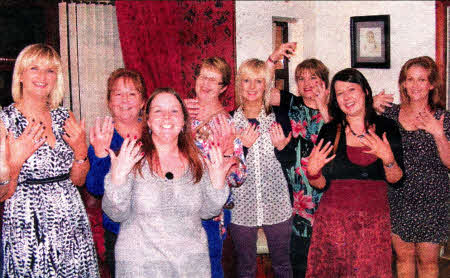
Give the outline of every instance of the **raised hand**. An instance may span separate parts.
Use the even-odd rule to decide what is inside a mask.
[[[329,91],[326,87],[325,82],[321,80],[319,80],[316,85],[316,86],[313,87],[313,91],[315,95],[315,97],[314,99],[318,106],[324,105],[325,106],[329,105],[328,104],[329,98]]]
[[[123,184],[126,180],[127,175],[128,175],[136,163],[143,157],[144,153],[140,151],[141,145],[140,141],[136,145],[137,139],[130,140],[128,136],[124,141],[120,149],[120,153],[117,155],[115,155],[114,151],[109,148],[108,149],[109,154],[111,158],[111,179],[112,183],[117,184]]]
[[[321,139],[318,144],[314,146],[309,157],[308,165],[307,166],[307,170],[309,175],[314,176],[320,173],[323,167],[328,163],[335,158],[336,155],[334,154],[330,157],[328,157],[331,152],[334,146],[330,143],[332,142],[328,142],[323,146],[324,139]]]
[[[394,98],[392,94],[386,94],[384,90],[382,90],[379,94],[374,96],[373,99],[373,107],[377,113],[382,114],[384,111],[386,107],[391,107],[393,102]]]
[[[258,130],[258,126],[255,124],[249,124],[249,125],[245,130],[241,130],[239,133],[239,136],[243,144],[246,148],[250,148],[254,143],[256,141],[260,134]]]
[[[103,123],[101,123],[101,118],[96,118],[95,126],[91,127],[89,137],[90,143],[93,147],[97,157],[102,158],[108,156],[108,152],[107,150],[110,146],[114,131],[114,127],[112,117],[108,116],[104,118]]]
[[[378,158],[382,160],[385,165],[389,164],[395,161],[393,153],[389,143],[386,137],[386,133],[384,132],[381,138],[375,134],[374,127],[368,129],[368,134],[359,140],[363,145],[367,146],[370,150],[363,152],[375,155]]]
[[[12,155],[10,157],[10,166],[18,171],[22,168],[23,163],[41,146],[44,144],[45,140],[42,136],[44,131],[44,126],[40,123],[32,121],[27,126],[19,137],[15,138],[12,132],[8,132],[9,151]]]
[[[285,57],[289,59],[294,55],[296,50],[297,44],[296,42],[289,42],[287,43],[282,44],[277,48],[276,48],[272,54],[269,57],[272,61],[276,62],[283,59]]]
[[[286,138],[284,135],[284,133],[282,128],[280,124],[275,122],[272,126],[271,126],[269,131],[272,144],[275,148],[280,151],[284,149],[284,147],[288,144],[292,137],[292,133],[290,132]]]
[[[233,123],[230,123],[227,118],[224,114],[218,114],[214,119],[214,125],[211,126],[211,131],[215,142],[220,146],[223,151],[224,155],[231,155],[234,151],[234,141],[236,137],[236,131]]]
[[[77,122],[73,114],[71,113],[70,117],[66,120],[63,128],[65,132],[62,136],[63,140],[71,147],[74,152],[74,156],[76,160],[84,160],[87,156],[87,151],[88,147],[86,141],[86,134],[85,123],[84,119],[79,122]]]
[[[8,156],[9,158],[8,146],[6,136],[6,132],[5,134],[1,128],[0,130],[0,183],[3,182],[10,180],[11,176],[10,171],[11,173]]]
[[[416,120],[415,124],[417,128],[421,129],[429,133],[434,136],[440,136],[444,135],[444,128],[443,124],[444,120],[444,114],[441,115],[440,119],[436,119],[431,112],[425,110],[421,112],[420,111],[417,117],[416,115]]]
[[[200,107],[199,103],[197,98],[192,98],[190,99],[185,99],[183,100],[187,109],[189,115],[191,119],[197,119],[199,113]]]
[[[214,143],[209,152],[209,158],[206,159],[206,163],[211,181],[214,188],[221,189],[225,187],[225,180],[228,172],[230,168],[235,162],[234,160],[230,159],[224,159],[223,153],[220,147],[217,146],[217,143]]]

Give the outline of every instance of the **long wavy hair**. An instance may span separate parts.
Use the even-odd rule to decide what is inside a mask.
[[[148,122],[152,102],[159,94],[170,94],[176,97],[181,106],[184,120],[184,125],[178,136],[178,140],[177,145],[179,150],[182,155],[188,162],[188,167],[192,174],[194,179],[194,183],[198,183],[201,179],[203,174],[203,161],[200,153],[194,142],[192,135],[189,114],[181,98],[175,90],[171,88],[157,88],[152,94],[145,105],[144,116],[145,122]],[[160,159],[148,125],[145,125],[141,139],[142,143],[142,150],[144,153],[144,157],[136,164],[135,169],[142,175],[142,167],[147,159],[151,173],[155,174],[161,171]]]
[[[437,66],[433,59],[428,56],[422,56],[408,60],[402,67],[399,76],[398,85],[399,85],[401,100],[402,102],[409,103],[410,99],[408,95],[405,87],[405,83],[407,76],[407,71],[413,66],[418,66],[428,71],[428,80],[433,87],[433,89],[429,91],[428,98],[428,104],[433,112],[437,108],[445,109],[445,105],[444,101],[441,97],[442,83],[441,77],[439,74]]]
[[[365,94],[365,117],[364,122],[366,128],[375,122],[376,113],[373,107],[373,102],[372,91],[370,86],[367,80],[362,73],[355,69],[351,68],[347,68],[336,73],[333,78],[330,87],[330,101],[328,106],[330,115],[333,119],[333,121],[347,125],[346,117],[345,113],[341,110],[338,104],[336,95],[335,84],[338,80],[339,81],[354,83],[360,85],[362,89]]]

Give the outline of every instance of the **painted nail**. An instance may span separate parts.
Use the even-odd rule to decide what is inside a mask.
[[[127,134],[127,138],[131,137],[130,136],[130,134]]]
[[[137,138],[136,134],[134,137],[134,140],[138,139]]]
[[[146,154],[143,152],[141,152],[141,156],[144,156]]]

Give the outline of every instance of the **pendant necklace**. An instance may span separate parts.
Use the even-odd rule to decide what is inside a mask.
[[[366,134],[367,135],[368,133],[366,129],[365,129],[363,134],[357,135],[352,129],[350,125],[348,125],[349,128],[352,134],[356,137],[360,139],[364,138]]]

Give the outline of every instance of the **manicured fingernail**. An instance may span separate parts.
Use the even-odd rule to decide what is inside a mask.
[[[130,136],[130,134],[127,134],[127,138],[131,137]]]
[[[143,143],[141,141],[137,143],[139,144],[137,145],[142,146]]]
[[[34,117],[32,120],[33,124],[35,121]]]
[[[42,125],[43,124],[41,120],[39,123],[39,125]]]
[[[134,140],[138,139],[137,138],[136,134],[134,137]]]
[[[46,126],[43,126],[44,131],[46,128]]]
[[[108,149],[107,148],[103,149],[107,152],[108,152]]]
[[[143,152],[141,152],[141,156],[144,156],[145,153]]]

